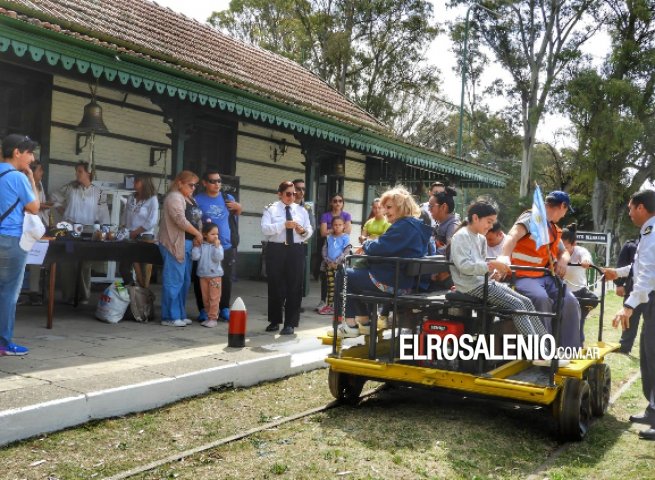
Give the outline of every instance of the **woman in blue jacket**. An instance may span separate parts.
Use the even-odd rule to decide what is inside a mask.
[[[391,225],[386,232],[377,239],[365,241],[360,252],[366,255],[411,258],[419,258],[427,255],[432,230],[419,219],[420,210],[408,191],[401,187],[397,187],[384,193],[380,199],[387,220]],[[348,293],[359,293],[378,290],[387,293],[394,293],[395,263],[385,263],[371,262],[367,268],[361,269],[350,268],[346,269]],[[369,333],[369,318],[366,305],[361,302],[351,300],[346,302],[345,315],[347,319],[338,326],[337,335],[343,337],[355,337],[363,333]],[[406,294],[411,289],[414,279],[405,275],[401,269],[398,295]],[[342,312],[341,299],[344,272],[340,271],[337,276],[337,299],[336,303],[338,315]]]

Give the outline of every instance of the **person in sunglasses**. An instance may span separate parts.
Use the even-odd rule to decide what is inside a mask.
[[[192,262],[191,255],[193,246],[200,246],[204,240],[200,231],[201,225],[202,212],[193,198],[193,194],[197,186],[198,176],[190,171],[182,171],[176,176],[164,201],[160,223],[159,236],[159,248],[163,261],[161,309],[161,325],[166,326],[183,327],[192,323],[186,316],[186,300],[191,281],[191,268]]]
[[[221,190],[223,185],[221,175],[215,170],[209,170],[204,173],[202,178],[203,192],[196,192],[195,200],[202,211],[203,222],[210,222],[218,226],[220,243],[224,249],[222,287],[219,308],[219,321],[229,322],[233,268],[236,260],[236,231],[237,226],[236,217],[241,214],[242,208],[232,195]],[[202,323],[208,319],[207,312],[203,303],[200,280],[196,272],[198,262],[194,262],[192,270],[192,278],[197,305],[199,313],[197,320]]]
[[[350,235],[352,228],[352,218],[350,214],[344,210],[345,200],[342,194],[338,193],[331,197],[330,205],[330,209],[321,215],[320,222],[320,235],[318,245],[318,250],[320,253],[328,235],[332,233],[331,227],[333,217],[340,216],[345,222],[344,233]],[[315,311],[320,312],[327,304],[328,287],[327,272],[327,266],[325,262],[321,260],[320,269],[321,299],[319,303],[315,308]]]
[[[280,335],[292,335],[299,322],[305,257],[303,243],[309,239],[313,232],[306,209],[294,202],[296,194],[294,184],[289,180],[280,184],[277,190],[279,200],[265,207],[261,222],[262,232],[267,242],[266,261],[266,268],[268,284],[268,318],[269,324],[266,328],[266,332],[278,332],[281,323],[285,323]]]

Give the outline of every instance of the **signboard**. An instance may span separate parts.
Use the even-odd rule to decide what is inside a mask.
[[[592,243],[601,244],[608,244],[608,233],[588,232],[579,231],[575,233],[578,242]]]
[[[27,258],[27,265],[42,265],[48,250],[49,245],[49,241],[38,240],[40,241],[35,242],[32,248],[28,253]]]
[[[588,243],[605,245],[606,247],[605,252],[606,256],[605,261],[605,266],[609,266],[610,257],[611,241],[611,233],[591,232],[578,231],[576,234],[576,241],[580,243]]]

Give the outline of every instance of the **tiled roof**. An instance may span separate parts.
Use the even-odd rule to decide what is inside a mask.
[[[387,129],[377,120],[306,69],[288,59],[255,46],[239,41],[185,16],[146,0],[14,0],[2,3],[31,18],[40,20],[39,25],[92,43],[98,44],[176,68],[191,74],[317,114],[384,133]]]

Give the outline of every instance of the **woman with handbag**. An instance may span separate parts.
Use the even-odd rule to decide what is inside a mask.
[[[34,160],[34,151],[39,145],[25,135],[10,134],[2,142],[2,153],[4,162],[0,163],[0,355],[18,356],[27,354],[29,349],[12,342],[16,310],[16,305],[23,279],[28,252],[21,248],[20,241],[23,231],[24,213],[38,214],[40,206],[38,193],[30,165]]]
[[[164,201],[160,223],[159,238],[159,249],[163,258],[161,312],[161,326],[184,327],[192,322],[186,315],[186,300],[191,281],[192,247],[201,245],[204,240],[200,231],[201,225],[202,212],[193,197],[193,193],[197,187],[198,176],[190,171],[182,171],[176,176]]]
[[[154,241],[154,229],[159,219],[159,202],[151,176],[145,173],[136,175],[134,182],[135,193],[128,197],[122,222],[129,232],[129,239],[150,242]],[[135,269],[137,273],[137,281],[141,287],[148,287],[152,265],[135,263]],[[132,262],[121,261],[119,265],[119,271],[125,285],[133,285],[132,268]]]

